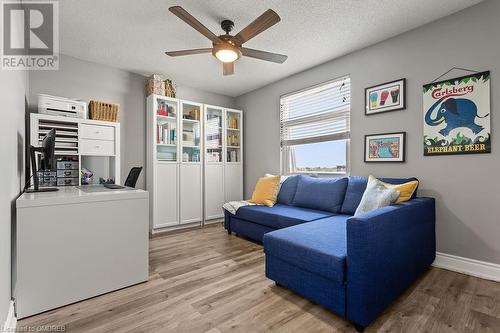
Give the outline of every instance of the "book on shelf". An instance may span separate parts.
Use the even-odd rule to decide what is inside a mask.
[[[229,150],[228,158],[228,162],[238,162],[238,152],[235,150],[231,150],[230,152]]]
[[[157,144],[175,144],[176,138],[176,130],[172,123],[166,123],[162,125],[157,125]]]
[[[234,116],[229,116],[228,119],[228,127],[231,129],[238,129],[238,117]]]
[[[194,120],[199,121],[200,119],[200,110],[198,109],[193,109],[189,111],[184,113],[183,115],[183,119]]]
[[[239,146],[239,137],[240,136],[232,134],[234,135],[228,135],[227,138],[227,145],[230,146]]]

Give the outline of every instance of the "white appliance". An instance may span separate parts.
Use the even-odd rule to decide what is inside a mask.
[[[87,106],[86,102],[82,101],[74,100],[62,97],[52,96],[51,95],[39,94],[38,97],[38,109],[39,113],[57,116],[62,116],[76,118],[87,119]]]

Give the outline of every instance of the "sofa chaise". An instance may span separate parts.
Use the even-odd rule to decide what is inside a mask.
[[[415,191],[411,200],[377,209],[369,212],[353,216],[366,188],[368,178],[354,176],[338,179],[313,177],[298,175],[287,178],[281,186],[276,203],[273,207],[261,206],[246,206],[239,209],[234,215],[226,211],[224,225],[227,231],[262,242],[264,246],[266,276],[281,286],[288,288],[308,299],[342,316],[353,323],[358,331],[362,331],[419,277],[435,260],[435,202],[433,198],[418,198]],[[385,183],[400,184],[416,179],[403,179],[381,178]]]

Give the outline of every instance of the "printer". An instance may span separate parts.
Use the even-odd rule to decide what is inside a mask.
[[[83,101],[48,95],[42,94],[38,94],[38,109],[39,113],[44,114],[58,116],[62,116],[76,118],[87,119],[87,104]]]

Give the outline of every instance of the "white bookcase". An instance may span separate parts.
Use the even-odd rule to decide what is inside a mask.
[[[242,156],[242,111],[235,110],[152,94],[147,99],[147,188],[150,193],[150,227],[153,232],[166,227],[176,227],[195,224],[202,224],[207,220],[213,220],[222,217],[222,205],[225,201],[241,199],[243,191]],[[233,116],[240,120],[231,120],[233,124],[238,124],[237,128],[231,129],[228,125],[229,117]],[[228,145],[228,139],[235,145]]]
[[[229,109],[211,105],[205,105],[205,184],[204,191],[205,199],[204,212],[205,222],[217,221],[223,217],[222,205],[224,202],[243,199],[243,115],[241,110]]]
[[[30,145],[39,146],[43,138],[53,127],[56,131],[55,154],[58,161],[56,175],[57,186],[72,185],[81,185],[81,170],[85,168],[93,172],[92,183],[99,183],[99,177],[108,178],[113,178],[116,184],[121,184],[120,171],[120,123],[58,116],[35,113],[31,113],[30,118]],[[41,180],[41,186],[52,186],[52,184],[45,184]]]

